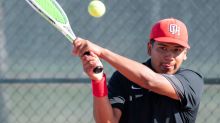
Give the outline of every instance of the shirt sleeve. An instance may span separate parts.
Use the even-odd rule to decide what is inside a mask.
[[[123,110],[124,108],[124,106],[126,99],[127,92],[125,88],[125,81],[127,81],[127,79],[121,74],[117,71],[115,72],[114,72],[108,83],[108,94],[109,100],[113,108],[120,108],[118,109]]]
[[[186,70],[182,70],[176,74],[172,75],[164,74],[163,75],[171,84],[174,88],[176,92],[180,99],[181,103],[183,107],[192,109],[194,107],[199,105],[201,97],[203,90],[203,84],[204,84],[202,76],[195,72],[191,70],[185,69]]]

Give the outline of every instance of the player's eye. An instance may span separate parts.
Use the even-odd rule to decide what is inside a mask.
[[[175,53],[179,53],[183,51],[183,48],[175,48],[174,51]]]
[[[168,49],[165,47],[161,47],[159,48],[163,51],[167,51]]]
[[[183,51],[183,48],[177,48],[176,51],[180,51],[179,52]]]

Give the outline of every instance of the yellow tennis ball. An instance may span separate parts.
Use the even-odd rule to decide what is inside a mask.
[[[105,6],[101,1],[97,0],[94,0],[90,2],[88,7],[88,11],[91,16],[96,17],[100,17],[104,15],[106,10]]]

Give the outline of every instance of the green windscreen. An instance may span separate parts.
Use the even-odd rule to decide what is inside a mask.
[[[54,0],[35,0],[42,9],[46,11],[44,12],[46,12],[55,20],[61,23],[66,24],[67,22],[66,16],[63,14],[62,10],[60,10],[60,9],[56,3],[56,1]]]

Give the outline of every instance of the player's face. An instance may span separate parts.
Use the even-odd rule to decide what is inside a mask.
[[[163,43],[155,41],[154,44],[148,44],[148,52],[151,57],[151,63],[154,70],[159,73],[172,74],[176,73],[177,71],[180,67],[183,61],[186,60],[187,56],[186,57],[187,51],[187,49],[182,46],[177,44],[167,43]]]

